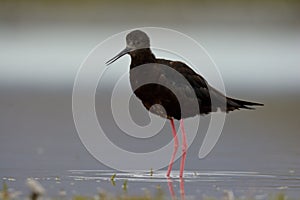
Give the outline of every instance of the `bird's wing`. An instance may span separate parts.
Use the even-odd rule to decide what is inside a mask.
[[[176,82],[176,80],[172,80],[171,76],[167,74],[167,75],[163,74],[163,76],[167,76],[166,79],[170,81],[175,82],[174,85],[175,84],[177,88],[183,90],[184,94],[191,97],[191,95],[196,94],[198,101],[201,106],[204,113],[206,113],[205,109],[208,109],[207,112],[211,111],[215,111],[217,108],[221,108],[222,110],[226,109],[226,96],[208,84],[208,83],[202,76],[198,74],[192,69],[184,63],[179,61],[172,61],[161,59],[157,59],[160,64],[166,65],[170,67],[178,72],[182,75],[184,76],[185,80],[187,80],[191,87],[187,87],[187,82]],[[213,102],[214,107],[211,107],[211,102]]]
[[[206,113],[212,111],[216,111],[218,107],[223,111],[227,112],[242,108],[247,109],[254,109],[250,106],[262,106],[263,104],[252,102],[227,97],[219,91],[211,86],[202,76],[198,74],[194,71],[188,66],[184,63],[179,61],[172,61],[161,59],[159,59],[159,63],[166,65],[174,69],[181,74],[182,74],[192,87],[195,92],[199,102],[201,108],[203,113]],[[188,95],[191,91],[187,89],[185,93]],[[212,102],[213,106],[210,106]]]
[[[178,80],[173,80],[172,73],[166,73],[162,75],[167,76],[168,80],[170,81],[174,81],[179,87],[182,86],[188,82],[195,90],[196,88],[195,92],[203,96],[199,96],[201,99],[201,97],[204,98],[209,97],[209,95],[208,90],[209,86],[207,82],[202,76],[198,74],[189,67],[184,63],[177,61],[172,61],[161,59],[159,59],[159,63],[170,67],[175,70],[183,76],[187,82],[179,81],[178,83]]]

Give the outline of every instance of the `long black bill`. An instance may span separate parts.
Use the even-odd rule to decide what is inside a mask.
[[[127,47],[118,54],[117,55],[106,62],[106,65],[110,65],[111,64],[121,57],[129,52],[131,50]]]

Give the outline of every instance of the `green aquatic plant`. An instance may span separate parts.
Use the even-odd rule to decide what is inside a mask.
[[[116,173],[115,173],[111,176],[110,180],[112,185],[115,186],[116,185],[115,181]]]
[[[125,180],[122,186],[123,191],[126,192],[127,192],[127,182],[129,181]]]
[[[151,168],[150,171],[150,176],[153,176],[153,168]]]
[[[1,194],[1,198],[4,200],[8,200],[9,198],[8,187],[5,181],[4,180]]]
[[[288,199],[286,195],[283,193],[281,192],[275,195],[276,196],[270,195],[269,200],[287,200]]]
[[[124,180],[122,187],[123,191],[122,194],[111,194],[104,191],[99,192],[97,196],[89,195],[86,196],[82,195],[76,195],[71,197],[70,199],[75,200],[162,200],[169,199],[168,195],[166,195],[164,190],[162,189],[161,185],[157,185],[155,192],[151,194],[147,188],[142,195],[134,195],[128,194],[128,180]],[[45,195],[46,190],[43,187],[39,182],[33,179],[27,179],[26,184],[30,190],[30,194],[29,199],[32,200],[41,199],[42,195]],[[232,191],[228,190],[224,190],[224,196],[220,198],[215,197],[203,196],[199,199],[208,200],[253,200],[260,199],[262,198],[257,196],[251,197],[235,197]],[[20,199],[18,191],[12,192],[9,188],[7,184],[3,181],[2,189],[0,192],[0,200],[9,200]],[[280,192],[280,193],[273,195],[272,194],[266,195],[264,199],[271,200],[300,200],[300,198],[296,199],[289,198],[284,192]],[[113,174],[111,178],[111,182],[115,182],[116,174]],[[51,200],[58,200],[58,198],[49,197],[45,196],[46,199]],[[59,199],[61,200],[61,196]],[[198,199],[197,197],[194,199]]]
[[[87,196],[75,195],[77,196],[73,196],[72,200],[94,200],[94,198],[92,197]]]
[[[115,173],[111,176],[110,180],[113,181],[114,181],[115,177],[116,177],[116,173]]]

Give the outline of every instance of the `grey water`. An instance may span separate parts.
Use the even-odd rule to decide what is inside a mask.
[[[114,193],[122,193],[122,184],[128,179],[128,194],[144,194],[145,190],[155,192],[158,185],[168,194],[168,181],[164,175],[166,168],[154,172],[153,176],[149,176],[151,165],[148,172],[141,173],[137,171],[129,172],[121,172],[108,168],[91,156],[79,139],[72,117],[71,95],[72,89],[52,89],[42,90],[23,87],[22,89],[1,89],[1,111],[6,114],[1,114],[0,176],[10,187],[20,191],[26,196],[29,192],[25,183],[27,178],[32,177],[41,182],[46,189],[48,195],[53,196],[57,195],[61,189],[66,190],[68,195],[91,195],[103,190]],[[199,132],[188,151],[184,183],[186,196],[197,197],[205,195],[218,197],[223,195],[223,190],[232,190],[236,196],[250,196],[267,198],[269,194],[284,192],[291,197],[298,197],[300,189],[299,128],[299,96],[283,99],[277,96],[270,98],[253,94],[261,102],[265,103],[265,106],[254,111],[237,111],[227,116],[221,137],[214,149],[205,159],[198,159],[198,152],[204,136]],[[136,141],[126,138],[118,143],[124,146],[134,146],[134,151],[143,151],[145,145],[138,145]],[[179,196],[179,181],[178,177],[179,161],[175,161],[172,182],[176,192]],[[167,123],[161,134],[160,143],[167,143],[171,138],[171,131]],[[116,186],[112,185],[110,178],[116,172]],[[112,141],[117,141],[120,136],[111,132]],[[160,142],[149,144],[147,148],[156,148]],[[107,126],[114,126],[113,122],[107,122]],[[239,96],[244,96],[242,91]],[[208,117],[200,117],[204,120]]]

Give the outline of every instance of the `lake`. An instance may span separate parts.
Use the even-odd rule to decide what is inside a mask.
[[[71,101],[72,88],[55,89],[47,88],[43,89],[22,87],[20,88],[1,88],[1,109],[3,114],[1,116],[0,176],[11,188],[22,191],[22,195],[28,195],[28,190],[25,184],[27,178],[32,177],[38,180],[46,188],[48,196],[56,196],[62,188],[70,195],[78,194],[87,195],[93,195],[102,189],[115,194],[122,193],[122,184],[127,180],[128,194],[144,194],[146,189],[154,193],[158,184],[169,197],[170,182],[173,187],[176,195],[180,194],[180,180],[178,179],[179,161],[175,162],[173,169],[174,177],[170,181],[164,176],[166,168],[154,172],[150,175],[151,165],[148,172],[135,171],[131,172],[121,172],[111,169],[100,163],[89,154],[81,142],[76,131],[72,116]],[[212,152],[204,159],[199,159],[198,154],[203,138],[200,130],[188,151],[184,181],[185,195],[195,199],[203,195],[219,197],[223,195],[223,190],[230,190],[238,197],[245,196],[266,199],[268,194],[284,192],[290,197],[298,198],[300,193],[300,151],[298,142],[300,138],[299,131],[299,96],[289,96],[285,99],[278,96],[266,97],[258,93],[237,92],[237,96],[246,97],[253,96],[258,102],[262,102],[266,105],[254,111],[238,111],[228,114],[221,137]],[[169,124],[165,125],[160,138],[162,144],[171,140],[171,135]],[[130,147],[138,141],[125,139],[119,144]],[[115,187],[111,184],[110,177],[116,172]],[[144,147],[143,143],[136,146],[132,149],[143,151]],[[146,148],[156,148],[158,143],[151,143]],[[117,134],[111,132],[112,141],[116,140]],[[210,117],[200,117],[204,120]]]

